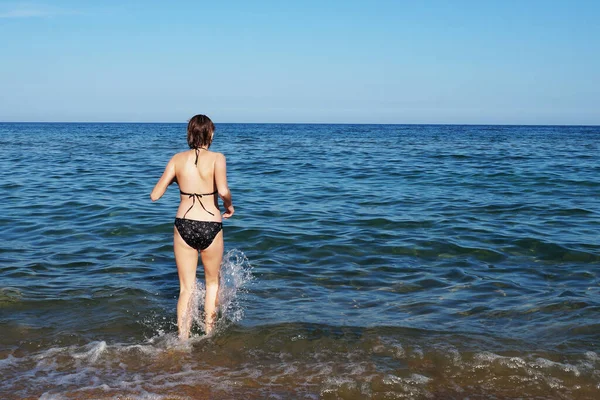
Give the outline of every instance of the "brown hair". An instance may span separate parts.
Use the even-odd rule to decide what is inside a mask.
[[[205,146],[208,148],[211,144],[212,140],[212,134],[215,130],[215,127],[210,118],[205,115],[198,114],[191,118],[188,124],[187,131],[187,141],[190,148],[197,148]]]

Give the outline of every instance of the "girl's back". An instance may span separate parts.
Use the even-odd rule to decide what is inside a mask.
[[[181,192],[181,201],[176,217],[183,218],[198,220],[209,221],[222,221],[218,207],[217,193],[218,189],[215,174],[217,168],[218,170],[217,161],[222,154],[203,149],[193,149],[176,154],[174,158],[175,168],[175,176]]]

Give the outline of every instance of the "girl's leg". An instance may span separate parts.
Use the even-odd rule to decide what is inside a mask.
[[[192,321],[192,310],[190,310],[191,298],[195,289],[196,281],[196,273],[198,261],[198,251],[187,245],[180,235],[176,228],[174,228],[174,249],[175,257],[180,283],[180,293],[177,308],[177,321],[179,333],[179,338],[184,340],[189,339]]]
[[[202,251],[201,252],[202,263],[204,267],[206,284],[205,313],[205,319],[206,333],[210,334],[214,326],[215,313],[217,298],[219,287],[219,273],[222,260],[224,247],[223,240],[223,231],[221,230],[217,235],[209,247]]]

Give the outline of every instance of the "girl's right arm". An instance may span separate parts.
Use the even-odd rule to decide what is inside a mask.
[[[168,163],[163,174],[155,186],[150,195],[152,201],[156,201],[162,197],[166,190],[168,186],[175,178],[175,162],[173,157]]]

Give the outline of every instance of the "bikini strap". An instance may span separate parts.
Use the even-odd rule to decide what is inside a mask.
[[[195,152],[196,155],[194,164],[197,166],[198,159],[199,155],[199,150],[207,150],[203,148],[201,148],[196,147],[194,148]]]
[[[206,212],[213,216],[214,216],[214,214],[206,209],[202,202],[201,198],[204,196],[213,195],[217,193],[217,190],[211,193],[200,194],[196,193],[187,193],[180,190],[180,194],[183,195],[187,195],[188,197],[193,199],[193,202],[189,209],[186,212],[183,216],[184,220],[187,214],[194,206],[197,198],[199,203]]]

